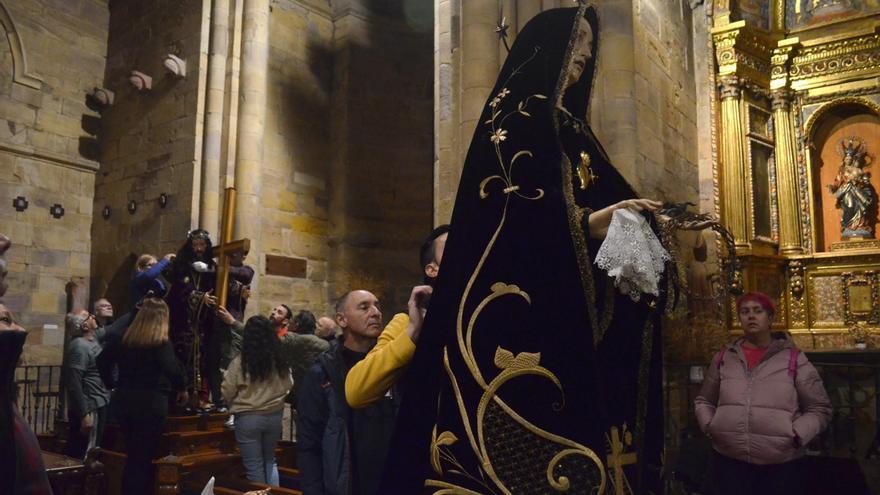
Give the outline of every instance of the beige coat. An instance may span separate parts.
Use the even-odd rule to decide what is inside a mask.
[[[740,339],[725,347],[720,364],[717,355],[709,365],[701,391],[695,401],[695,414],[700,427],[711,439],[714,449],[725,456],[753,464],[777,464],[797,459],[803,455],[807,444],[825,428],[831,417],[831,405],[818,372],[802,352],[797,352],[794,377],[790,371],[790,362],[794,345],[786,336],[774,340],[764,357],[752,370],[748,370]]]
[[[237,356],[233,359],[225,373],[221,389],[223,397],[228,405],[230,414],[253,413],[269,413],[277,411],[283,408],[285,398],[293,385],[293,378],[289,372],[283,377],[275,373],[271,374],[267,380],[259,382],[252,382],[251,377],[244,378],[241,367],[241,357]]]

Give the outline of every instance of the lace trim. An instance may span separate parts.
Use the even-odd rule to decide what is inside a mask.
[[[671,258],[659,241],[642,215],[630,209],[618,209],[613,212],[607,235],[596,256],[595,263],[612,277],[616,286],[622,294],[628,295],[633,301],[639,301],[642,293],[659,295],[658,283],[664,271],[664,264]]]

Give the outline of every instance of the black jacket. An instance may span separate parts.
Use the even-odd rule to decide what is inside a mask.
[[[375,491],[360,485],[377,484],[388,446],[398,404],[396,393],[389,399],[355,411],[347,405],[344,394],[344,382],[349,370],[343,355],[341,338],[331,344],[330,349],[320,355],[305,375],[299,394],[297,408],[298,415],[297,436],[301,490],[307,495],[357,495]],[[379,463],[374,472],[370,467],[365,467],[367,474],[376,476],[374,482],[360,483],[352,463],[357,458],[358,444],[361,452],[360,458],[368,458]],[[353,434],[355,421],[361,421],[363,438]],[[356,471],[364,473],[364,468]]]
[[[98,356],[98,370],[105,385],[109,388],[170,393],[171,391],[184,390],[186,382],[180,362],[176,358],[170,341],[165,341],[157,346],[146,349],[138,349],[126,347],[121,338],[108,341],[104,349]],[[114,375],[114,366],[119,366],[118,379]]]

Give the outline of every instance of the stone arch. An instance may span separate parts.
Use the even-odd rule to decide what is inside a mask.
[[[42,79],[27,70],[27,61],[21,38],[16,28],[9,12],[3,2],[0,2],[0,24],[5,30],[7,39],[9,43],[13,59],[13,82],[38,90],[42,89]]]

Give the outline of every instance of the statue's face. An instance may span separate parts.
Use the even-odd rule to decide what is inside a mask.
[[[587,63],[592,57],[593,32],[588,22],[585,18],[581,17],[577,20],[578,26],[577,35],[569,67],[568,74],[565,85],[566,88],[577,82],[583,73]]]
[[[0,303],[0,331],[25,331],[16,321],[14,316],[10,310],[2,303]]]
[[[843,164],[846,166],[850,166],[851,165],[853,160],[851,155],[848,154],[844,156]]]
[[[204,256],[207,250],[207,243],[203,238],[196,238],[192,239],[192,248],[195,255],[200,258]]]

